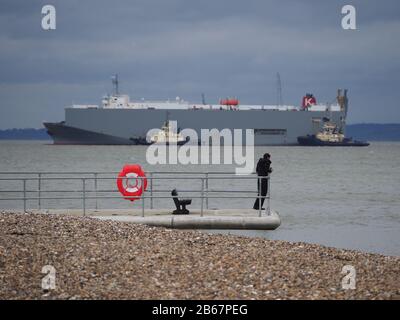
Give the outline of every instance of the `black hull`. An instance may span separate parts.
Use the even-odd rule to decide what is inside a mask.
[[[325,146],[336,147],[334,146],[341,147],[362,147],[369,146],[368,142],[359,141],[350,139],[345,139],[344,141],[340,142],[329,142],[320,140],[314,136],[301,136],[297,138],[298,142],[301,146]]]
[[[48,133],[51,137],[56,145],[134,145],[139,144],[131,140],[100,133],[84,130],[68,126],[61,122],[62,123],[44,123]]]
[[[151,145],[156,143],[152,142],[150,143],[145,140],[146,139],[134,138],[129,139],[134,142],[135,145]],[[187,141],[183,141],[175,144],[171,144],[167,142],[168,143],[158,143],[158,145],[165,145],[169,146],[170,145],[174,145],[181,146],[187,143]]]
[[[133,137],[129,139],[118,137],[86,130],[80,129],[73,127],[67,126],[63,122],[59,123],[44,123],[48,133],[51,137],[56,145],[149,145],[153,143],[148,143],[144,137]],[[186,141],[179,142],[177,146],[183,145],[188,142],[188,138]]]

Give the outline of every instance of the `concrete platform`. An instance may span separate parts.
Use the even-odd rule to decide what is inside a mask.
[[[200,209],[192,209],[190,215],[173,215],[171,209],[145,209],[145,215],[143,218],[141,209],[110,209],[92,210],[86,210],[86,216],[95,217],[102,220],[120,221],[147,225],[181,229],[232,229],[267,230],[273,230],[280,226],[281,221],[278,213],[272,210],[270,216],[263,212],[261,217],[259,217],[259,212],[252,209],[211,209],[203,210],[203,216],[200,215]],[[82,209],[50,209],[46,210],[28,210],[34,212],[52,214],[64,214],[82,216],[83,214]]]
[[[280,224],[280,219],[278,214],[272,211],[270,215],[264,215],[261,217],[255,216],[235,215],[237,216],[223,215],[207,215],[202,217],[198,215],[161,215],[140,217],[136,216],[97,216],[95,217],[104,220],[122,221],[127,222],[172,228],[183,229],[238,229],[261,230],[275,230]]]

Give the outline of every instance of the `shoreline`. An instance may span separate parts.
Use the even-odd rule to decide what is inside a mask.
[[[5,299],[400,299],[400,257],[333,248],[320,245],[232,235],[210,234],[198,231],[176,230],[111,221],[101,221],[94,218],[36,214],[0,213],[0,298]],[[41,283],[43,276],[41,268],[46,265],[53,265],[56,271],[56,288],[52,290],[42,290]],[[356,274],[356,289],[342,289],[342,281],[346,274],[341,271],[345,265],[355,266]]]

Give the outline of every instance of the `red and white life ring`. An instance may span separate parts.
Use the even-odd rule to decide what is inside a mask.
[[[121,171],[118,176],[117,183],[118,189],[125,199],[132,201],[139,199],[143,192],[143,191],[147,189],[147,180],[145,174],[140,165],[133,164],[131,165],[125,165]]]

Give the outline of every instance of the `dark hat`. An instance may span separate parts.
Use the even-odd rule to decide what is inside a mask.
[[[266,159],[270,158],[270,154],[269,153],[265,153],[263,157],[265,159]]]

